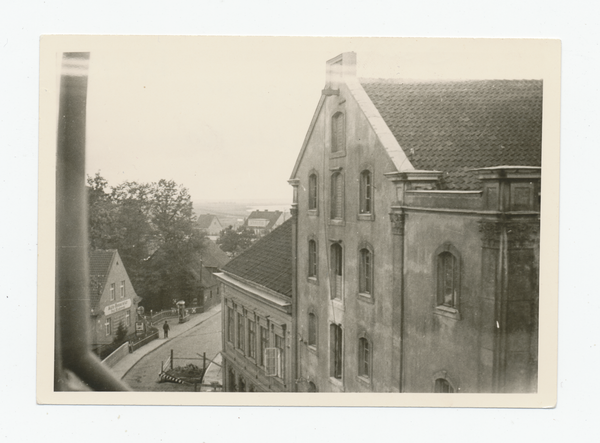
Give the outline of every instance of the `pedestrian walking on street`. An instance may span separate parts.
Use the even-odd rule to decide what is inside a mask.
[[[170,327],[167,321],[165,320],[163,327],[164,333],[164,337],[165,339],[168,338],[168,333],[170,329]]]

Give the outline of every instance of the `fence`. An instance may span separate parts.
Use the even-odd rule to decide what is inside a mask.
[[[171,309],[165,310],[157,313],[153,313],[149,318],[153,325],[162,320],[166,318],[177,317],[178,315],[176,307]],[[196,314],[201,313],[204,311],[202,307],[193,307],[185,309],[186,313],[186,317],[192,314]]]
[[[126,342],[118,348],[102,361],[102,363],[112,368],[124,357],[129,354],[129,344],[130,343]]]
[[[156,331],[147,337],[131,345],[130,352],[133,352],[140,348],[151,341],[158,338],[159,337],[159,333],[160,332]]]

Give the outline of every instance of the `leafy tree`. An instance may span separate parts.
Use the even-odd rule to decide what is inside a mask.
[[[124,325],[122,321],[119,324],[115,333],[114,341],[113,341],[116,345],[120,345],[124,342],[127,335],[127,329]]]
[[[235,230],[232,225],[225,229],[221,231],[219,239],[216,242],[224,252],[228,252],[235,255],[245,250],[257,239],[257,235],[253,231],[242,226]]]
[[[171,180],[163,180],[151,183],[124,182],[108,190],[108,183],[97,173],[95,177],[88,177],[90,244],[92,249],[118,249],[137,294],[143,298],[142,305],[149,309],[157,310],[172,307],[173,299],[191,300],[199,291],[198,278],[199,267],[196,263],[196,257],[202,247],[202,236],[194,227],[196,219],[192,207],[192,201],[187,189]]]

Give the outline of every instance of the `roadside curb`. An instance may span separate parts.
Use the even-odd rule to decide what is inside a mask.
[[[163,346],[167,344],[172,340],[176,338],[181,337],[202,324],[208,320],[221,313],[221,308],[213,314],[200,321],[195,325],[184,331],[180,334],[169,339],[169,340],[165,341],[159,345],[155,348],[140,356],[140,358],[128,369],[123,374],[120,379],[124,379],[131,370],[145,357],[155,352]]]

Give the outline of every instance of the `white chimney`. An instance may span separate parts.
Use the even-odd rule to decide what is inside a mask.
[[[341,82],[343,82],[345,78],[354,77],[356,76],[356,53],[352,52],[345,52],[331,59],[326,62],[326,89],[338,90]]]

